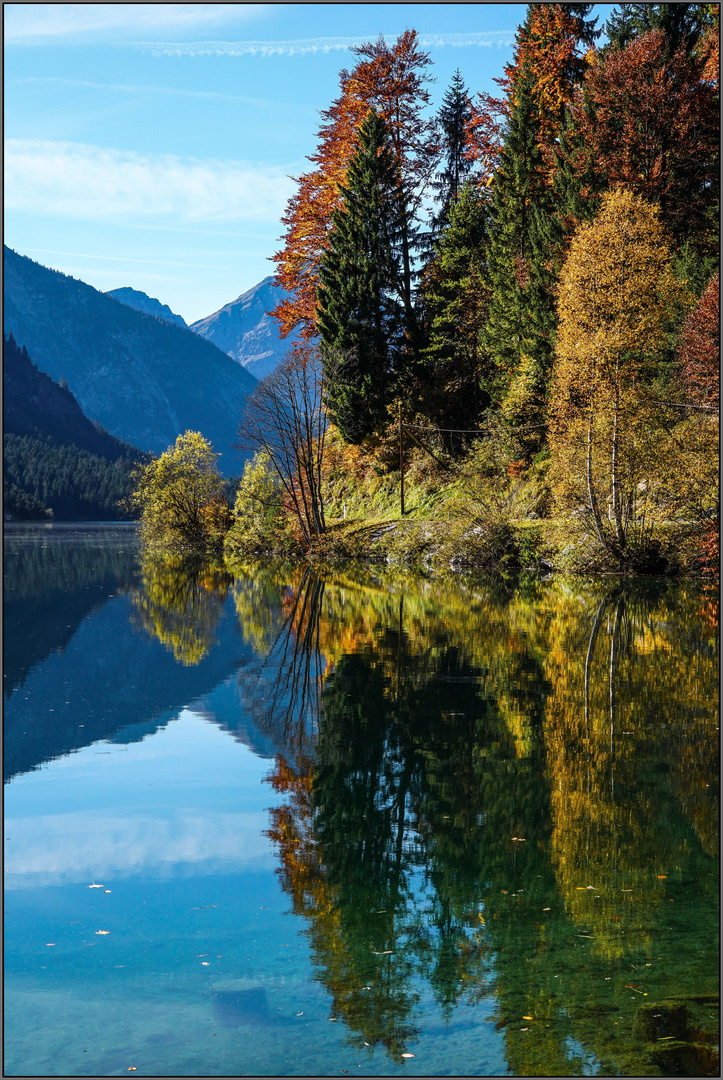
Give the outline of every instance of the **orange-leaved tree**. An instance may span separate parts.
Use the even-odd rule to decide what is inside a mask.
[[[584,189],[582,194],[595,194],[595,188],[624,186],[660,208],[662,222],[679,245],[689,240],[707,254],[717,249],[717,205],[719,186],[718,173],[719,113],[715,87],[703,75],[702,58],[686,55],[684,44],[670,57],[664,32],[659,29],[646,32],[622,50],[612,50],[588,68],[583,90],[577,94],[572,110],[577,150],[574,155],[575,169],[581,180],[593,176],[593,189]]]
[[[319,265],[331,228],[333,211],[342,204],[340,185],[345,184],[348,164],[356,149],[358,128],[373,107],[388,125],[399,172],[399,184],[404,193],[405,219],[401,240],[405,307],[411,304],[413,268],[414,231],[427,186],[432,179],[438,158],[432,120],[423,114],[429,101],[427,68],[432,64],[428,55],[419,48],[417,31],[407,30],[391,45],[382,39],[351,49],[358,60],[353,69],[340,71],[340,94],[328,109],[323,110],[316,151],[309,158],[315,168],[297,178],[297,191],[288,203],[282,222],[285,227],[282,248],[275,254],[276,282],[293,294],[271,312],[278,320],[283,337],[298,327],[306,341],[316,333],[316,307]]]
[[[672,253],[656,209],[632,192],[620,190],[604,194],[597,218],[577,230],[561,274],[558,308],[559,324],[553,368],[550,442],[553,455],[553,483],[558,510],[565,517],[566,527],[580,519],[589,530],[588,545],[619,568],[639,570],[660,566],[658,530],[665,511],[665,495],[658,477],[660,459],[671,452],[659,408],[649,390],[671,321],[679,315],[684,296],[672,270]]]

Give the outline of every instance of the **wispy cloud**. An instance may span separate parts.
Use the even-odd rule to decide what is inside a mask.
[[[131,259],[114,256],[104,256],[95,254],[72,252],[54,249],[42,249],[29,247],[24,250],[36,253],[62,255],[76,258],[97,260],[107,262],[137,265],[147,265],[181,267],[200,269],[229,270],[237,270],[237,266],[226,266],[210,264],[203,264],[175,261],[139,259],[135,258]]]
[[[245,41],[134,42],[134,46],[157,56],[258,56],[266,57],[326,53],[345,50],[369,41],[370,36],[362,37],[325,37],[272,41],[253,40]],[[513,44],[515,39],[515,29],[500,31],[420,35],[419,42],[423,48],[464,47],[503,47]],[[395,35],[389,35],[387,40],[391,40]]]
[[[194,222],[227,221],[278,221],[294,186],[284,169],[233,161],[186,159],[171,155],[145,156],[131,152],[68,142],[10,139],[5,144],[5,207],[9,209],[121,224],[125,219]]]
[[[117,41],[119,35],[174,31],[197,30],[203,27],[214,27],[231,22],[247,22],[266,16],[274,5],[263,4],[120,4],[4,4],[5,44],[35,44],[62,39],[102,39],[109,35]]]
[[[35,76],[13,80],[15,84],[21,85],[41,83],[119,93],[144,95],[155,94],[160,96],[215,100],[244,104],[259,108],[287,109],[295,105],[283,104],[269,100],[214,91],[194,90],[186,88],[167,86],[113,83],[107,83],[56,76]]]

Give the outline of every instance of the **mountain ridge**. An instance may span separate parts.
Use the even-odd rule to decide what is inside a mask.
[[[134,309],[154,316],[168,322],[187,328],[187,324],[183,318],[172,311],[168,305],[161,303],[158,299],[151,297],[145,292],[129,287],[124,287],[108,291],[103,294],[109,296]]]
[[[278,323],[268,312],[289,295],[285,289],[274,285],[272,276],[267,276],[262,281],[210,315],[191,324],[190,329],[219,347],[255,376],[260,379],[269,374],[277,365],[281,358],[299,338],[295,333],[284,339],[280,337]]]
[[[245,458],[236,448],[239,421],[247,398],[258,383],[254,376],[225,352],[190,330],[134,309],[80,281],[39,264],[4,247],[5,287],[4,330],[27,348],[37,367],[57,381],[64,378],[85,415],[119,438],[152,453],[161,453],[185,430],[199,430],[222,456],[218,466],[228,476],[240,473]]]

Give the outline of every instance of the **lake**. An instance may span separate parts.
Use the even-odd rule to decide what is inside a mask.
[[[367,570],[321,574],[298,567],[214,567],[141,556],[132,526],[9,526],[5,533],[5,1073],[10,1076],[207,1075],[718,1075],[719,775],[717,591],[698,582],[651,579],[446,580]]]

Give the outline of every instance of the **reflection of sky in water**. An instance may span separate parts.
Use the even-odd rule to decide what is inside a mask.
[[[164,728],[141,742],[123,746],[101,741],[43,768],[15,779],[7,788],[6,807],[5,888],[76,883],[105,875],[227,873],[246,865],[267,868],[275,865],[269,840],[262,834],[268,826],[267,806],[276,799],[269,785],[260,783],[269,765],[212,723],[186,708]]]

